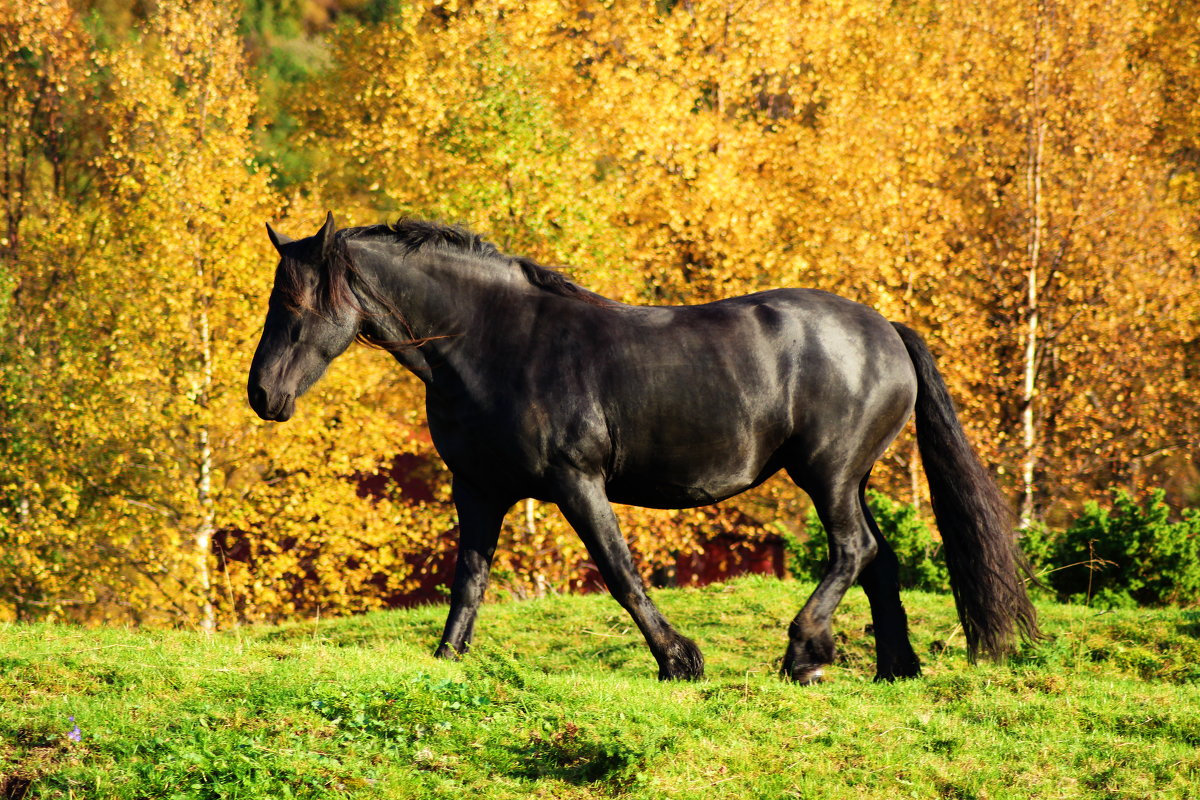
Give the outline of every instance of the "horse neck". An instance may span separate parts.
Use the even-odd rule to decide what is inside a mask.
[[[492,336],[496,325],[503,309],[526,300],[534,291],[516,268],[509,265],[484,263],[474,255],[434,250],[404,255],[386,250],[373,249],[357,257],[356,263],[364,278],[372,282],[399,316],[367,297],[361,298],[369,314],[363,329],[374,338],[389,343],[413,341],[422,342],[418,349],[405,348],[395,351],[399,361],[419,374],[432,361],[442,364],[450,363],[458,344],[480,335]]]

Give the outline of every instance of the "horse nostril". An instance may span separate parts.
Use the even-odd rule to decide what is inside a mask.
[[[252,384],[248,388],[248,397],[250,404],[255,411],[263,411],[266,409],[267,401],[266,391],[260,385]]]

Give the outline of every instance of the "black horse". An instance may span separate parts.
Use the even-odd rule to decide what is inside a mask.
[[[262,419],[284,421],[293,415],[296,400],[355,339],[386,348],[425,383],[430,436],[450,470],[461,535],[449,612],[437,656],[453,658],[467,651],[503,518],[516,501],[530,497],[556,504],[583,540],[610,591],[642,630],[663,679],[693,679],[703,675],[703,658],[695,643],[676,632],[647,596],[609,501],[658,508],[693,507],[717,502],[760,484],[782,469],[809,494],[828,533],[830,561],[818,586],[791,624],[781,672],[800,683],[814,681],[834,658],[831,615],[851,584],[858,579],[869,598],[876,641],[878,680],[919,675],[899,594],[897,560],[872,518],[863,495],[873,465],[916,408],[918,438],[970,656],[1002,657],[1013,650],[1017,632],[1037,636],[1035,613],[1025,591],[1005,501],[968,443],[934,360],[918,334],[855,302],[816,290],[781,289],[697,306],[639,307],[608,300],[525,258],[511,257],[464,229],[414,221],[337,231],[331,213],[317,234],[297,241],[267,230],[281,257],[262,335],[248,377],[249,402]]]

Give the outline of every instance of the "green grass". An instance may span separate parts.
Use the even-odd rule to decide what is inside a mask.
[[[1195,798],[1200,793],[1200,613],[1175,610],[1097,611],[1082,607],[1041,604],[1043,626],[1054,638],[1004,665],[967,665],[949,597],[914,593],[906,601],[926,677],[889,685],[872,684],[873,656],[862,592],[853,591],[835,618],[842,658],[822,685],[798,688],[775,677],[787,623],[810,587],[802,583],[749,579],[707,588],[654,593],[666,615],[706,651],[709,678],[699,683],[663,684],[637,630],[608,596],[560,597],[485,605],[474,651],[460,664],[431,659],[445,610],[437,607],[233,631],[208,638],[195,633],[14,625],[0,628],[0,798],[609,798]],[[78,724],[80,742],[67,735]]]

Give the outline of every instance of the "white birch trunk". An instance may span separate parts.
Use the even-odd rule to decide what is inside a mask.
[[[1034,483],[1038,459],[1039,440],[1035,405],[1037,401],[1040,351],[1039,290],[1043,231],[1042,194],[1043,153],[1046,128],[1041,109],[1042,89],[1041,64],[1048,56],[1042,52],[1042,27],[1045,16],[1044,2],[1037,2],[1030,88],[1030,126],[1027,168],[1027,190],[1029,194],[1030,232],[1028,244],[1025,309],[1026,313],[1025,342],[1023,361],[1021,421],[1022,433],[1021,495],[1018,524],[1024,529],[1033,523],[1036,513],[1036,492]]]
[[[199,320],[201,367],[199,378],[195,385],[196,401],[200,409],[197,437],[198,456],[196,479],[196,498],[200,514],[195,531],[193,556],[200,610],[199,628],[203,631],[211,634],[216,628],[215,609],[212,599],[211,551],[216,525],[214,497],[212,487],[213,455],[206,412],[213,383],[213,363],[211,327],[207,305],[208,299],[205,295],[201,300]],[[205,279],[203,260],[196,259],[196,271],[202,287]]]

